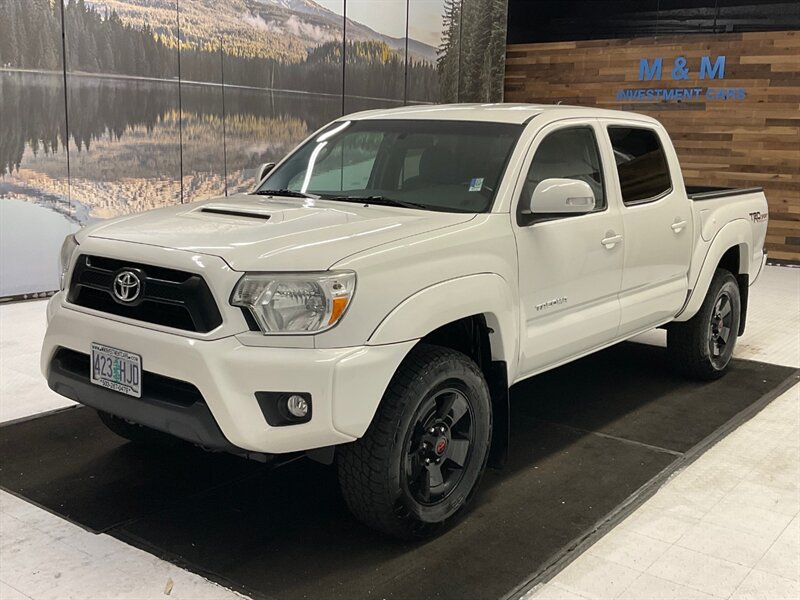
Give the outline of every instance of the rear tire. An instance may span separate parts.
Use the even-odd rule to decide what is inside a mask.
[[[688,321],[672,323],[668,328],[667,345],[671,360],[676,370],[689,378],[706,381],[717,379],[725,373],[731,360],[738,335],[741,313],[740,292],[736,278],[727,270],[717,269],[711,282],[708,292],[698,313]]]
[[[171,445],[181,443],[177,438],[153,429],[130,422],[106,412],[97,410],[97,413],[100,419],[107,428],[117,435],[134,443],[145,445]]]
[[[355,442],[337,447],[338,474],[343,496],[352,513],[367,526],[401,539],[417,539],[431,536],[460,515],[475,491],[486,465],[491,441],[492,418],[489,388],[478,366],[466,355],[447,348],[421,344],[413,349],[398,368],[365,435]]]

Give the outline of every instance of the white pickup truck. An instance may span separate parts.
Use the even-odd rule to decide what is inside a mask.
[[[487,464],[501,464],[508,444],[508,388],[512,384],[657,327],[667,328],[668,351],[677,369],[700,380],[719,377],[727,367],[746,318],[748,290],[763,266],[768,204],[761,190],[687,190],[668,134],[655,119],[631,113],[562,106],[518,105],[451,105],[371,111],[343,117],[317,131],[277,165],[265,165],[264,176],[253,193],[157,210],[91,225],[66,239],[61,252],[62,286],[50,302],[41,366],[52,390],[97,410],[109,429],[135,442],[175,436],[207,448],[265,460],[297,451],[337,466],[343,494],[354,515],[368,525],[403,539],[430,535],[464,510]]]

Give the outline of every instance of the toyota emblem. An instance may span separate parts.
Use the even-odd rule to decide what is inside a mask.
[[[129,270],[125,270],[119,272],[115,277],[113,283],[113,291],[114,295],[119,302],[129,303],[134,302],[140,295],[142,288],[142,283],[140,277],[134,272]]]

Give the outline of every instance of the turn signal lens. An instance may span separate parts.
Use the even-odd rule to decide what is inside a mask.
[[[328,324],[331,325],[339,320],[339,319],[344,312],[347,307],[349,302],[349,298],[343,297],[334,297],[333,300],[333,307],[331,312],[331,316]]]

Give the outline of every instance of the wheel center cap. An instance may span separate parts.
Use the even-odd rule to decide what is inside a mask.
[[[434,450],[437,456],[442,456],[446,450],[448,443],[446,437],[440,437],[436,442],[435,447],[434,445]]]

